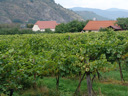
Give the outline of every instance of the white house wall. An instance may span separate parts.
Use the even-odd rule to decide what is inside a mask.
[[[55,31],[55,29],[51,29],[51,31]]]
[[[44,29],[39,30],[44,32],[46,30]]]
[[[45,31],[45,29],[41,29],[40,31]],[[51,31],[55,31],[55,29],[50,29]]]
[[[98,32],[100,31],[90,30],[92,32]],[[87,29],[85,32],[89,32]]]
[[[34,25],[32,29],[34,31],[39,31],[41,29],[37,26],[39,25]]]

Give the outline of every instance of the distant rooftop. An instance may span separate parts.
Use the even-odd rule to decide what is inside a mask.
[[[56,25],[59,25],[55,22],[57,21],[37,21],[35,24],[36,26],[37,24],[40,29],[45,29],[50,28],[51,29],[55,29]]]
[[[83,30],[85,30],[89,31],[90,30],[95,31],[99,31],[100,28],[106,28],[110,26],[112,26],[117,27],[115,26],[120,27],[116,24],[114,24],[118,21],[89,21],[87,25],[85,26]]]

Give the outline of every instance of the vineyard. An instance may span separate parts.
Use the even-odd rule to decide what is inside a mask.
[[[77,80],[78,82],[73,91],[70,96],[82,96],[82,94],[88,94],[88,96],[97,96],[99,93],[93,88],[93,84],[97,79],[100,81],[104,75],[114,71],[119,73],[120,82],[124,82],[123,84],[128,85],[128,81],[123,78],[126,78],[123,73],[123,71],[127,72],[128,64],[128,32],[115,32],[111,30],[106,32],[92,33],[94,32],[88,33],[77,33],[55,34],[44,34],[10,35],[0,35],[0,94],[6,95],[9,94],[9,96],[15,96],[13,92],[18,92],[22,90],[22,92],[30,88],[34,88],[35,89],[39,87],[39,79],[42,83],[46,78],[52,81],[52,77],[57,79],[54,79],[55,86],[54,91],[55,89],[58,93],[60,89],[60,83],[63,78],[71,80],[71,77],[75,79],[71,81]],[[82,82],[86,82],[85,86],[88,90],[81,90]],[[45,95],[27,95],[30,96],[47,96]],[[57,92],[55,96],[68,96],[66,95],[57,95]],[[20,93],[20,96],[24,93]],[[107,96],[106,94],[101,96]]]

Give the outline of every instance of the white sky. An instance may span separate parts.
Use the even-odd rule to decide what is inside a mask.
[[[127,9],[128,11],[128,0],[55,0],[55,2],[60,4],[61,5],[66,8],[79,7],[94,8],[103,9],[116,8],[123,9]]]

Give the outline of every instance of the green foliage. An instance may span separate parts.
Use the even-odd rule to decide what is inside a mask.
[[[117,24],[124,30],[128,30],[128,18],[117,18],[117,23],[115,24]]]
[[[64,23],[60,23],[62,24],[57,25],[55,29],[55,32],[58,33],[64,33],[68,32],[67,25]]]
[[[49,28],[47,29],[45,29],[45,33],[53,33],[53,31]]]
[[[7,29],[3,28],[1,29],[0,30],[0,35],[8,35],[21,34],[32,34],[41,33],[39,32],[34,32],[31,30],[25,29],[11,28]]]
[[[34,24],[27,24],[27,28],[33,28]]]
[[[16,23],[11,23],[13,24],[0,24],[0,29],[5,29],[16,28],[20,28],[20,24]]]
[[[118,59],[123,60],[125,56],[126,57],[128,45],[127,46],[128,40],[128,32],[115,32],[112,30],[108,30],[107,32],[93,33],[87,33],[79,34],[81,33],[69,34],[40,34],[18,35],[8,35],[4,36],[0,35],[0,82],[0,90],[2,90],[2,92],[7,91],[10,89],[18,90],[22,90],[26,88],[34,87],[35,89],[36,85],[36,80],[37,82],[38,78],[42,78],[46,76],[58,76],[62,77],[71,76],[78,76],[79,72],[83,73],[86,72],[91,72],[89,73],[94,74],[98,71],[97,70],[101,72],[106,72],[114,69]],[[15,32],[19,32],[17,29]]]
[[[67,24],[68,26],[69,33],[70,32],[81,32],[85,25],[83,22],[80,22],[76,20],[75,20],[73,21],[72,21]]]
[[[76,20],[72,21],[66,24],[63,23],[58,25],[57,27],[56,25],[56,33],[60,33],[73,32],[71,33],[76,32],[81,32],[85,26],[88,22],[88,19],[86,22],[82,21],[81,21]]]
[[[100,30],[98,31],[102,32],[107,31],[107,28],[100,28]]]

